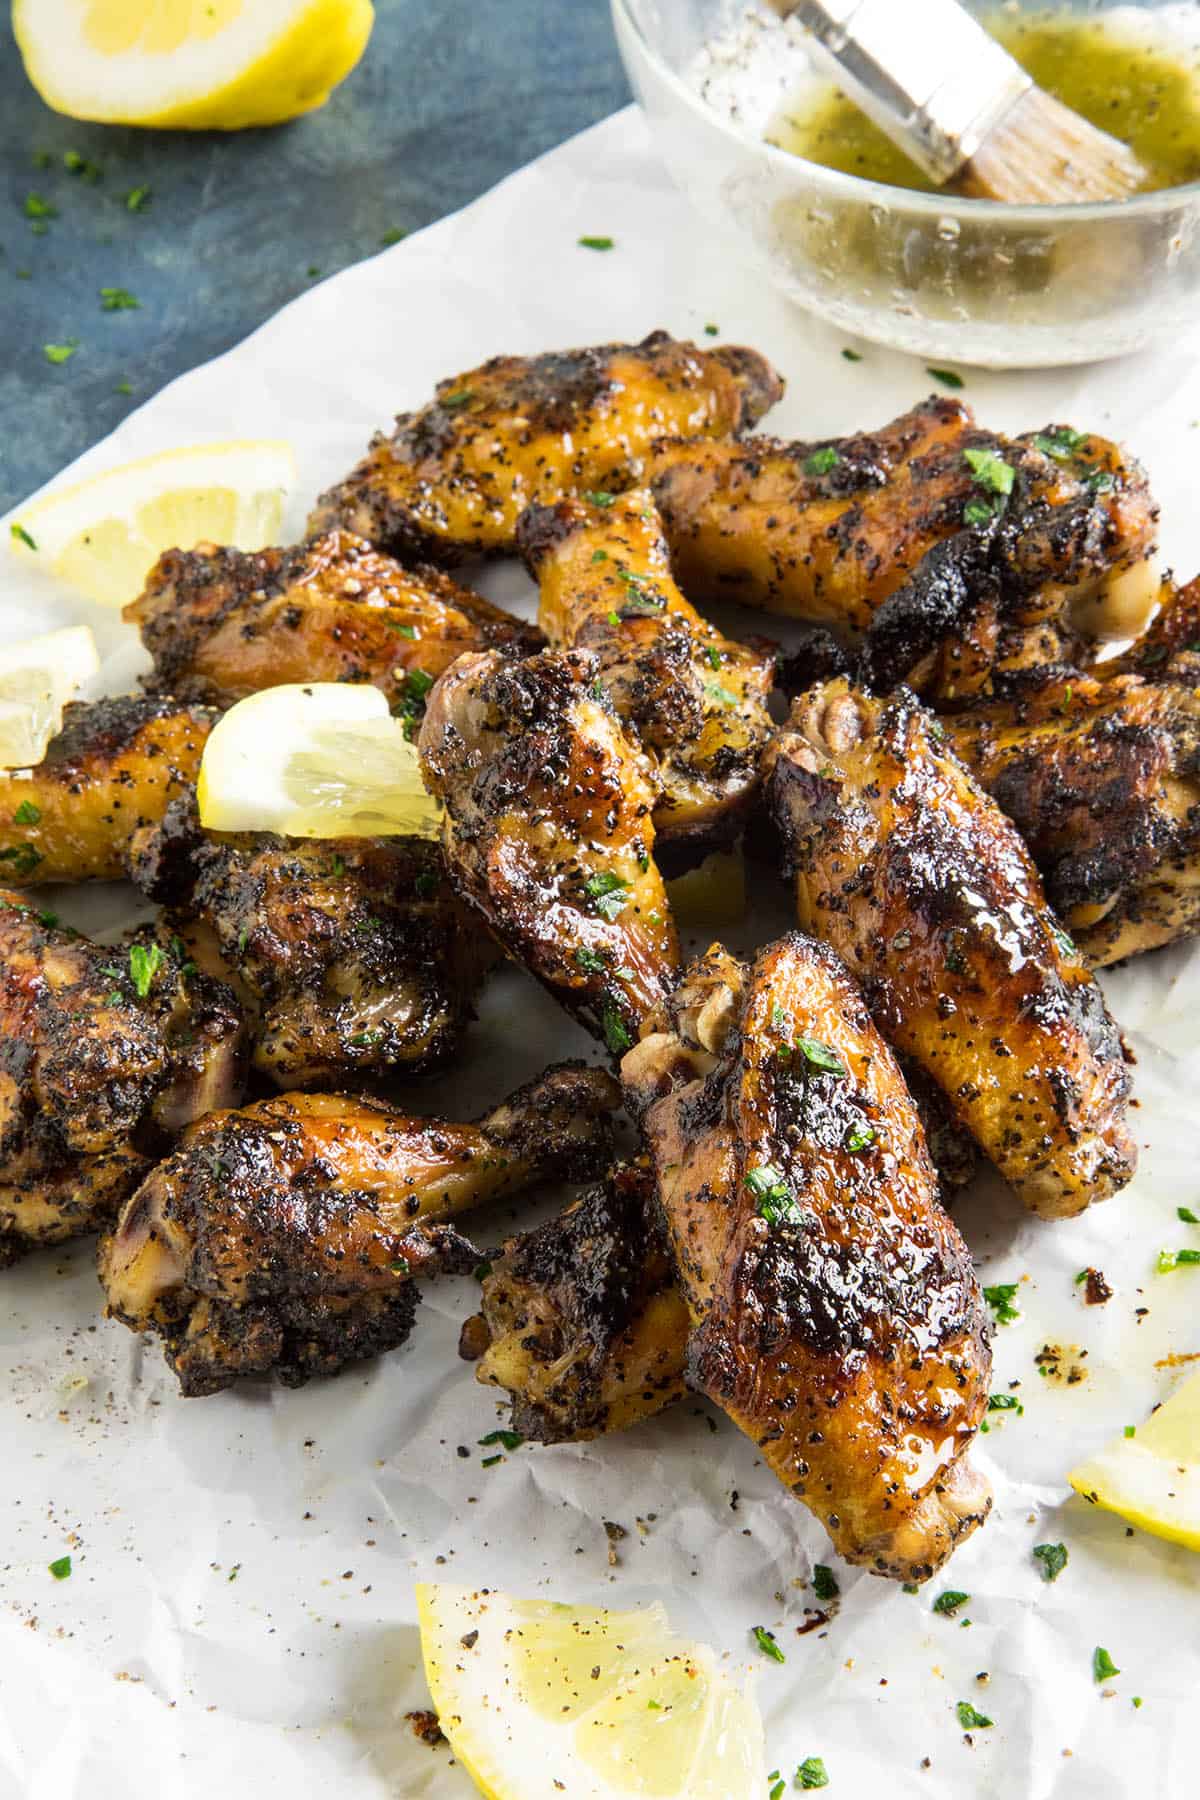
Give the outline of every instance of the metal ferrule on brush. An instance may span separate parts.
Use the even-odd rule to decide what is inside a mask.
[[[829,74],[843,90],[939,184],[950,181],[974,154],[987,135],[1033,85],[1031,78],[954,0],[925,0],[920,10],[920,30],[915,32],[904,0],[798,0],[794,7],[785,0],[774,9],[801,22],[813,37],[813,49],[830,53]]]

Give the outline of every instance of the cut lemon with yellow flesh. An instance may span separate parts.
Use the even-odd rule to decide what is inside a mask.
[[[29,78],[48,106],[77,119],[161,128],[228,129],[275,124],[319,107],[353,68],[366,48],[374,17],[371,0],[13,0],[13,26]]]
[[[72,698],[81,684],[99,669],[99,659],[92,631],[86,627],[68,627],[0,648],[0,769],[26,768],[41,761],[50,739],[60,728],[63,705]]]
[[[1092,1503],[1116,1513],[1143,1530],[1200,1551],[1200,1375],[1192,1375],[1131,1437],[1121,1436],[1068,1474],[1071,1487]]]
[[[190,548],[205,539],[250,551],[278,541],[286,497],[295,479],[295,458],[290,445],[281,441],[236,441],[181,448],[136,461],[69,488],[62,488],[25,507],[13,521],[9,544],[20,558],[45,569],[90,599],[119,607],[137,596],[151,567],[165,549]]]
[[[681,926],[722,926],[739,921],[744,916],[746,904],[745,868],[741,852],[713,852],[696,867],[667,883],[667,893],[676,922]]]
[[[419,1626],[426,1676],[442,1731],[480,1789],[493,1800],[612,1800],[763,1800],[766,1790],[762,1726],[756,1707],[705,1646],[676,1640],[661,1606],[626,1613],[580,1608],[439,1584],[419,1584],[417,1590]]]
[[[201,824],[219,832],[264,831],[304,838],[401,835],[437,836],[441,813],[423,785],[416,751],[379,690],[367,685],[316,683],[275,687],[244,698],[222,716],[205,743],[197,788]]]

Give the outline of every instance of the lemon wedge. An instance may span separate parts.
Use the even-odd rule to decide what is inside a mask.
[[[73,118],[148,127],[228,130],[279,123],[321,106],[359,60],[370,36],[374,15],[370,0],[13,0],[13,27],[30,81],[50,107]]]
[[[699,865],[667,883],[667,894],[677,924],[688,927],[723,926],[740,921],[745,914],[746,890],[744,862],[740,851],[710,853]]]
[[[0,648],[0,769],[26,768],[41,761],[50,739],[60,729],[63,706],[71,699],[82,683],[99,670],[99,658],[91,629],[80,626],[60,629]]]
[[[579,1608],[442,1584],[417,1585],[419,1628],[426,1675],[442,1731],[484,1795],[498,1800],[619,1800],[655,1796],[660,1800],[763,1800],[766,1790],[762,1724],[753,1702],[720,1667],[710,1648],[674,1638],[662,1607],[626,1612]]]
[[[387,835],[437,836],[441,812],[423,785],[416,751],[379,690],[367,685],[316,683],[280,686],[247,696],[222,716],[205,743],[197,786],[200,820],[206,828],[221,831],[268,831],[295,837],[322,838]]]
[[[1121,1436],[1069,1473],[1070,1486],[1092,1503],[1116,1513],[1143,1530],[1200,1551],[1200,1372],[1191,1376],[1131,1437]]]
[[[180,448],[127,464],[74,486],[59,489],[22,509],[10,525],[10,545],[15,555],[45,569],[90,599],[118,607],[137,596],[156,558],[169,547],[190,548],[205,539],[251,551],[278,540],[286,496],[295,479],[295,458],[290,445],[280,441],[239,441]]]

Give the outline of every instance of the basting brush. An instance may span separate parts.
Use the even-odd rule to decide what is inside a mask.
[[[956,0],[767,0],[774,12],[803,23],[839,86],[937,185],[953,184],[959,193],[1017,204],[1066,204],[1123,199],[1140,187],[1147,173],[1129,148],[1046,93]]]

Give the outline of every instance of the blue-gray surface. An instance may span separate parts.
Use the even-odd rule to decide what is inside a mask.
[[[4,300],[0,358],[0,510],[16,503],[175,375],[232,345],[314,280],[375,252],[391,233],[410,232],[465,203],[516,167],[622,105],[629,97],[602,0],[376,0],[377,21],[365,58],[324,108],[284,128],[227,134],[145,132],[80,124],[49,111],[28,85],[6,23],[0,25],[0,153],[3,163],[0,287]],[[137,309],[103,311],[100,289],[123,289],[138,300]],[[27,218],[30,194],[56,208],[54,218]],[[51,363],[43,346],[78,344],[68,361]],[[130,210],[127,195],[148,188],[141,210]],[[98,166],[101,176],[68,167],[64,158]]]

